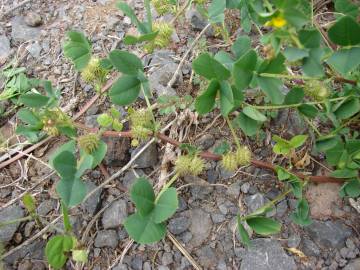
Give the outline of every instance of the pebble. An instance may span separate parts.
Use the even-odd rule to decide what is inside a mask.
[[[103,231],[98,231],[98,232],[94,241],[94,246],[99,248],[104,247],[109,247],[114,248],[118,245],[119,239],[118,241],[118,236],[115,230],[101,230]]]
[[[127,216],[127,205],[126,201],[122,200],[118,200],[118,201],[113,202],[111,206],[105,210],[105,211],[102,218],[102,222],[104,229],[115,228],[116,228],[123,224]]]
[[[134,164],[137,166],[136,167],[141,169],[146,168],[153,167],[157,164],[159,155],[158,156],[158,151],[155,142],[145,149],[145,151],[135,160]],[[142,149],[144,145],[142,145],[138,147],[131,153],[131,158],[132,158]]]
[[[0,64],[4,64],[11,52],[10,46],[10,42],[8,38],[4,35],[0,35]]]
[[[189,227],[190,226],[190,222],[189,218],[185,217],[181,216],[183,217],[179,217],[170,219],[168,226],[169,231],[175,235],[177,235],[182,233],[186,231]]]
[[[37,27],[41,25],[42,24],[42,20],[41,16],[37,13],[33,12],[28,12],[25,17],[24,19],[26,24],[29,26],[33,27]]]
[[[205,212],[201,209],[193,209],[191,210],[190,211],[190,220],[191,224],[189,229],[191,233],[193,236],[191,240],[191,243],[193,247],[197,247],[201,245],[207,239],[211,232],[212,226],[212,221],[209,214]]]
[[[96,212],[99,206],[101,193],[102,193],[102,188],[100,188],[91,196],[85,201],[82,204],[82,208],[90,215],[94,215]],[[97,188],[97,185],[92,182],[86,182],[87,190],[87,194],[89,193],[96,188]]]
[[[24,211],[20,206],[16,205],[12,205],[0,211],[0,221],[3,222],[16,220],[21,218],[24,217]],[[10,224],[3,226],[0,227],[0,242],[6,243],[10,241],[13,237],[20,223],[21,222],[15,222]]]
[[[173,257],[172,253],[168,252],[164,252],[163,257],[162,255],[161,263],[166,266],[172,264],[173,262]]]

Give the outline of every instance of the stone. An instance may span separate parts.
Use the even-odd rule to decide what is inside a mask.
[[[104,213],[102,218],[102,222],[104,229],[115,228],[116,228],[123,224],[127,216],[127,205],[126,201],[122,200],[118,200],[114,202],[113,202],[110,207],[106,209]]]
[[[208,23],[208,21],[194,8],[193,8],[186,12],[185,16],[188,21],[190,21],[191,26],[193,30],[197,30],[199,31],[203,30]],[[209,28],[206,32],[205,34],[208,36],[213,36],[214,32],[212,28]]]
[[[15,220],[24,217],[24,211],[20,206],[16,205],[12,205],[0,211],[0,221],[2,222],[6,222]],[[16,222],[3,226],[0,227],[0,242],[4,243],[5,244],[10,241],[17,230],[20,223],[21,222]]]
[[[4,258],[4,262],[11,264],[13,264],[17,261],[18,261],[31,254],[31,259],[35,261],[36,260],[43,260],[45,254],[44,254],[46,242],[42,240],[36,240],[27,245],[26,245],[21,248],[10,255]],[[33,269],[38,269],[34,267]]]
[[[195,144],[198,146],[199,150],[207,150],[214,145],[215,141],[214,136],[208,133],[202,136],[195,141]]]
[[[190,225],[190,221],[189,218],[183,216],[179,217],[170,219],[168,226],[169,231],[175,235],[176,235],[180,234],[184,232],[188,229]]]
[[[109,247],[114,248],[118,245],[119,239],[118,241],[118,236],[115,230],[101,230],[103,231],[98,231],[98,232],[94,241],[94,246],[99,248],[104,247]]]
[[[11,35],[12,39],[17,42],[25,42],[31,40],[37,40],[40,36],[41,32],[39,28],[29,27],[31,26],[26,25],[26,24],[23,17],[19,16],[15,16],[11,21],[12,30]]]
[[[197,257],[198,255],[200,265],[205,269],[213,269],[216,265],[218,263],[218,259],[214,250],[214,249],[208,245],[202,247],[197,251],[196,252]]]
[[[292,234],[288,239],[287,244],[289,248],[296,248],[300,245],[301,239],[301,237],[297,234]]]
[[[113,268],[111,269],[114,270],[128,270],[129,269],[126,264],[120,263]]]
[[[157,164],[158,160],[158,152],[157,147],[155,143],[151,143],[150,146],[145,149],[140,156],[136,159],[134,163],[136,167],[141,169],[146,168],[153,167]],[[144,145],[142,145],[138,147],[131,153],[131,158],[132,158],[142,149]]]
[[[107,152],[104,159],[104,163],[109,166],[124,166],[130,159],[130,155],[128,150],[130,147],[130,139],[128,138],[111,138],[109,137],[104,139],[107,145]]]
[[[278,241],[271,239],[267,239],[257,239],[253,240],[250,248],[248,248],[243,256],[241,265],[240,270],[293,270],[297,269],[296,265],[292,257],[289,257],[281,246]]]
[[[212,226],[212,222],[209,214],[205,212],[201,209],[193,209],[189,211],[191,224],[189,229],[190,231],[193,236],[190,243],[193,247],[197,247],[204,243],[209,236],[211,232]]]
[[[42,23],[42,19],[41,17],[38,13],[34,12],[28,12],[25,17],[24,20],[27,25],[33,27],[37,27],[41,25]]]
[[[173,263],[173,256],[171,252],[164,252],[163,257],[162,255],[161,261],[162,265],[168,266],[169,265]]]
[[[340,184],[336,183],[323,183],[320,185],[316,185],[311,182],[308,186],[306,193],[306,197],[309,203],[310,208],[311,216],[316,219],[325,219],[330,216],[335,216],[335,206],[339,206],[342,205],[342,200],[339,195]]]
[[[241,190],[240,188],[241,192],[243,192],[245,194],[247,194],[249,192],[250,188],[250,184],[251,183],[247,182],[242,185],[241,186]]]
[[[248,208],[248,213],[252,213],[253,212],[264,205],[266,202],[266,198],[260,193],[256,193],[256,194],[249,196],[245,197],[245,203]]]
[[[304,122],[297,111],[285,109],[283,110],[279,110],[278,114],[275,120],[274,121],[274,128],[279,129],[281,129],[285,127],[288,134],[293,136],[299,134],[303,134],[306,130],[306,126]]]
[[[304,253],[305,255],[310,256],[315,256],[315,257],[319,256],[321,252],[318,246],[312,241],[310,239],[304,238],[302,241],[302,249],[301,249]]]
[[[43,216],[45,216],[53,210],[56,209],[57,204],[56,200],[50,199],[48,200],[44,200],[46,201],[41,202],[37,209],[37,211],[38,215]]]
[[[136,255],[131,261],[131,269],[136,270],[142,270],[143,266],[143,260],[142,256]]]
[[[283,217],[287,211],[288,209],[288,207],[287,200],[283,200],[277,204],[276,207],[276,216],[279,217]]]
[[[312,224],[304,228],[313,240],[320,246],[327,248],[341,248],[345,246],[345,239],[350,236],[352,232],[350,228],[349,228],[339,221],[327,221],[323,222],[314,220]]]
[[[4,64],[11,52],[10,46],[10,42],[8,38],[4,35],[0,35],[0,64]]]
[[[343,269],[344,270],[359,270],[360,268],[360,258],[356,258],[358,259],[351,260]]]
[[[120,181],[128,191],[131,187],[134,182],[136,181],[137,177],[134,173],[133,170],[130,170],[126,172],[125,175],[120,178]],[[140,169],[136,169],[135,171],[136,173],[139,177],[144,176],[145,176],[145,173]]]
[[[236,182],[232,184],[231,184],[227,190],[226,193],[234,199],[237,199],[239,196],[241,188],[240,183],[241,182]]]
[[[92,195],[85,201],[82,204],[82,208],[90,215],[94,215],[98,209],[100,201],[100,197],[102,192],[102,188],[100,188]],[[93,183],[94,182],[86,182],[87,190],[87,194],[88,194],[98,186]]]
[[[42,48],[39,44],[38,42],[34,42],[36,43],[29,44],[26,48],[28,52],[29,52],[31,56],[35,58],[39,58],[40,56],[40,55]]]

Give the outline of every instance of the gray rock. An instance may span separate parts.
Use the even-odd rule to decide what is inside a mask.
[[[98,231],[94,242],[94,246],[99,248],[104,247],[109,247],[114,248],[118,245],[119,239],[118,241],[118,236],[115,230],[101,230],[103,231]]]
[[[130,170],[126,172],[124,176],[120,178],[121,183],[126,187],[126,189],[130,190],[131,187],[134,182],[136,181],[137,177],[134,173],[133,170]],[[136,172],[139,177],[143,176],[146,174],[140,169],[135,169]]]
[[[256,194],[249,196],[245,197],[245,203],[248,208],[248,212],[251,213],[253,212],[264,205],[266,202],[266,198],[260,193],[256,193]]]
[[[3,222],[12,221],[24,217],[24,211],[20,206],[16,205],[13,205],[6,208],[0,212],[0,221]],[[18,227],[20,223],[21,222],[16,222],[3,226],[0,227],[0,242],[5,243],[5,244],[11,240]]]
[[[295,234],[291,235],[288,239],[288,243],[287,241],[288,247],[293,248],[297,248],[299,245],[301,241],[301,237],[297,234]]]
[[[197,252],[196,250],[196,254],[199,258],[199,262],[204,268],[205,269],[213,269],[216,265],[218,263],[218,259],[215,253],[213,248],[212,248],[208,245],[201,247]]]
[[[345,246],[345,239],[351,235],[351,229],[339,221],[324,221],[326,222],[319,221],[315,221],[310,225],[305,228],[305,229],[313,240],[319,245],[325,248],[341,248]]]
[[[160,270],[170,270],[169,267],[163,265],[159,265],[157,269]]]
[[[120,263],[113,268],[111,269],[114,270],[128,270],[128,266],[126,264]]]
[[[7,263],[12,264],[27,256],[29,256],[30,253],[31,255],[31,259],[34,260],[43,260],[45,254],[44,254],[46,242],[42,240],[35,240],[35,241],[29,244],[24,246],[20,249],[16,251],[12,254],[4,258],[4,261]],[[35,269],[37,268],[33,268],[31,269]]]
[[[293,270],[297,269],[294,260],[286,254],[284,250],[281,246],[278,241],[271,239],[256,239],[252,241],[252,245],[244,254],[240,269],[243,270]]]
[[[130,148],[130,139],[128,138],[105,138],[104,141],[106,142],[107,146],[107,152],[104,159],[105,164],[111,166],[123,166],[128,162],[130,157],[128,149]]]
[[[242,193],[247,194],[249,192],[250,188],[250,184],[251,183],[248,182],[244,183],[241,187],[241,192],[244,192]]]
[[[352,260],[342,269],[347,270],[359,270],[360,268],[360,258],[358,258],[353,260]]]
[[[195,144],[199,146],[197,147],[201,150],[207,150],[214,145],[215,141],[214,136],[210,134],[205,134],[195,141]]]
[[[38,13],[34,12],[28,12],[25,17],[24,20],[27,25],[32,27],[36,27],[41,25],[42,23],[42,19],[40,15]]]
[[[153,143],[146,149],[145,150],[134,162],[137,168],[146,168],[153,167],[157,164],[158,160],[158,152],[157,147],[155,143]],[[138,147],[131,153],[131,156],[132,158],[142,149],[143,145],[142,145]]]
[[[211,232],[212,226],[212,222],[209,214],[205,212],[201,209],[193,209],[191,210],[190,211],[190,220],[191,224],[189,229],[191,233],[193,236],[191,240],[191,243],[193,247],[197,247],[201,245],[209,236]]]
[[[302,251],[303,251],[305,255],[310,256],[319,256],[321,252],[318,246],[312,241],[310,239],[304,238],[302,241]]]
[[[169,231],[175,235],[176,235],[180,234],[184,232],[188,229],[190,225],[190,221],[189,218],[181,216],[181,217],[174,218],[170,219],[168,226]]]
[[[231,184],[227,190],[226,193],[233,198],[236,199],[239,197],[241,187],[240,186],[240,182],[236,182],[232,184]]]
[[[37,58],[41,57],[40,56],[40,55],[42,48],[39,44],[40,43],[37,42],[33,43],[27,46],[26,48],[32,57]]]
[[[56,209],[57,204],[56,200],[50,199],[48,200],[44,200],[46,201],[41,202],[37,209],[37,211],[38,215],[42,216],[46,216],[47,214],[55,209]]]
[[[11,22],[12,28],[11,36],[14,41],[19,42],[23,42],[31,40],[37,40],[40,36],[41,32],[39,28],[29,27],[25,22],[23,17],[17,16],[13,18],[12,18]]]
[[[118,200],[118,201],[113,202],[111,206],[105,210],[105,211],[102,218],[102,222],[104,229],[115,228],[123,224],[127,216],[127,205],[126,201],[122,200]]]
[[[11,53],[10,46],[10,42],[8,38],[4,35],[0,35],[0,64],[5,63],[5,62],[10,54]]]
[[[143,260],[142,256],[138,256],[138,255],[134,257],[131,262],[131,268],[134,270],[142,270],[143,266]]]
[[[277,204],[276,207],[276,216],[279,217],[283,217],[286,212],[287,212],[288,206],[287,201],[285,200],[283,200]]]
[[[186,13],[185,15],[187,19],[188,21],[189,19],[192,29],[201,31],[209,22],[194,8],[192,8],[192,9],[187,12]],[[208,36],[213,36],[214,34],[214,32],[212,28],[209,28],[206,32],[205,34]]]
[[[224,215],[222,214],[216,213],[212,213],[211,216],[213,222],[216,223],[220,223],[224,221],[226,219]]]
[[[161,261],[162,265],[166,265],[165,266],[172,264],[174,260],[173,261],[173,256],[171,252],[164,252],[163,257],[162,255]]]
[[[82,204],[82,208],[90,215],[94,215],[96,212],[98,208],[100,201],[100,197],[102,192],[102,188],[100,188],[91,196],[85,201]],[[89,193],[96,188],[98,186],[91,182],[86,182],[87,190],[87,194]]]
[[[286,131],[292,135],[301,134],[303,134],[306,130],[306,126],[304,122],[297,111],[289,110],[285,109],[283,110],[279,110],[278,116],[274,122],[275,126],[275,128],[279,128],[286,127]]]

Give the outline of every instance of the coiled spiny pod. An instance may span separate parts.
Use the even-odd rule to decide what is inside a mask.
[[[304,91],[306,95],[312,98],[317,101],[321,101],[328,97],[329,95],[329,90],[324,82],[317,80],[310,80],[308,81],[307,81],[304,87]]]
[[[222,157],[221,165],[228,171],[232,172],[236,170],[238,168],[237,157],[235,153],[233,152],[229,152],[225,154]]]
[[[159,15],[163,15],[167,13],[168,12],[172,12],[172,14],[175,10],[175,6],[169,1],[171,0],[152,0],[151,2],[153,5],[155,9]]]
[[[46,110],[42,115],[42,121],[43,125],[42,130],[47,134],[50,136],[57,136],[61,133],[60,132],[57,127],[57,126],[62,125],[72,125],[70,119],[65,113],[60,110],[54,109],[56,110]]]
[[[151,136],[152,132],[152,131],[142,126],[132,126],[131,130],[132,138],[133,138],[139,141],[143,141],[147,139],[150,134]]]
[[[172,33],[173,33],[174,29],[169,23],[163,22],[158,21],[153,23],[153,31],[158,31],[158,34],[154,40],[144,46],[144,49],[149,52],[151,52],[156,48],[163,48],[168,46],[170,42]]]
[[[90,83],[101,83],[105,82],[108,71],[102,67],[101,66],[100,59],[96,58],[92,58],[89,62],[87,66],[82,70],[81,75],[85,82]]]
[[[129,110],[129,119],[133,128],[135,126],[149,127],[151,126],[152,120],[152,114],[150,110],[146,109],[135,110],[133,109]]]
[[[249,149],[245,146],[240,146],[242,147],[238,148],[236,152],[235,151],[237,165],[240,166],[244,166],[250,164],[251,158],[251,153]]]
[[[198,176],[203,170],[205,165],[203,159],[195,155],[196,156],[184,155],[183,155],[178,157],[175,163],[175,172],[181,176],[190,175]]]
[[[77,139],[78,143],[80,149],[84,150],[86,153],[90,154],[98,148],[100,141],[99,137],[97,134],[92,133],[85,135],[81,136]]]

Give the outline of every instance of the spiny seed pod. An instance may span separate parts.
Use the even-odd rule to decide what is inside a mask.
[[[129,115],[130,121],[133,127],[136,126],[140,126],[144,127],[151,126],[152,116],[152,114],[150,110],[144,109],[140,109],[142,110],[132,110]]]
[[[180,175],[180,176],[191,175],[197,176],[198,175],[202,172],[205,165],[204,166],[204,161],[199,157],[197,156],[183,155],[178,157],[175,163],[175,169],[176,173]]]
[[[60,133],[58,129],[54,126],[44,126],[42,130],[48,134],[50,136],[58,136]]]
[[[314,100],[321,101],[328,97],[329,95],[329,91],[326,85],[322,82],[318,80],[310,80],[305,84],[304,89],[305,94],[313,98]]]
[[[156,38],[151,42],[147,44],[144,48],[146,51],[151,52],[156,48],[163,48],[169,45],[172,33],[173,33],[174,29],[169,23],[163,22],[158,21],[153,23],[153,31],[158,31],[158,34]]]
[[[97,58],[92,58],[89,62],[87,66],[85,67],[81,73],[81,75],[85,82],[91,83],[96,81],[101,82],[105,81],[108,71],[102,67],[101,68],[100,60]]]
[[[84,150],[86,153],[90,154],[98,148],[100,141],[99,136],[96,134],[91,133],[91,134],[84,135],[79,137],[78,140],[79,148]]]
[[[175,6],[168,0],[153,0],[151,1],[155,9],[159,15],[163,15],[168,12],[173,12],[175,8]]]
[[[151,136],[152,131],[142,126],[132,126],[131,132],[133,137],[134,138],[140,141],[146,140],[147,139],[150,134]]]
[[[236,170],[238,167],[237,157],[235,153],[231,152],[228,153],[222,156],[222,161],[221,163],[224,168],[228,171],[232,172]]]
[[[235,154],[236,156],[236,161],[238,166],[242,166],[247,165],[250,163],[251,157],[251,153],[249,149],[245,146],[240,146],[242,147],[238,148]]]

